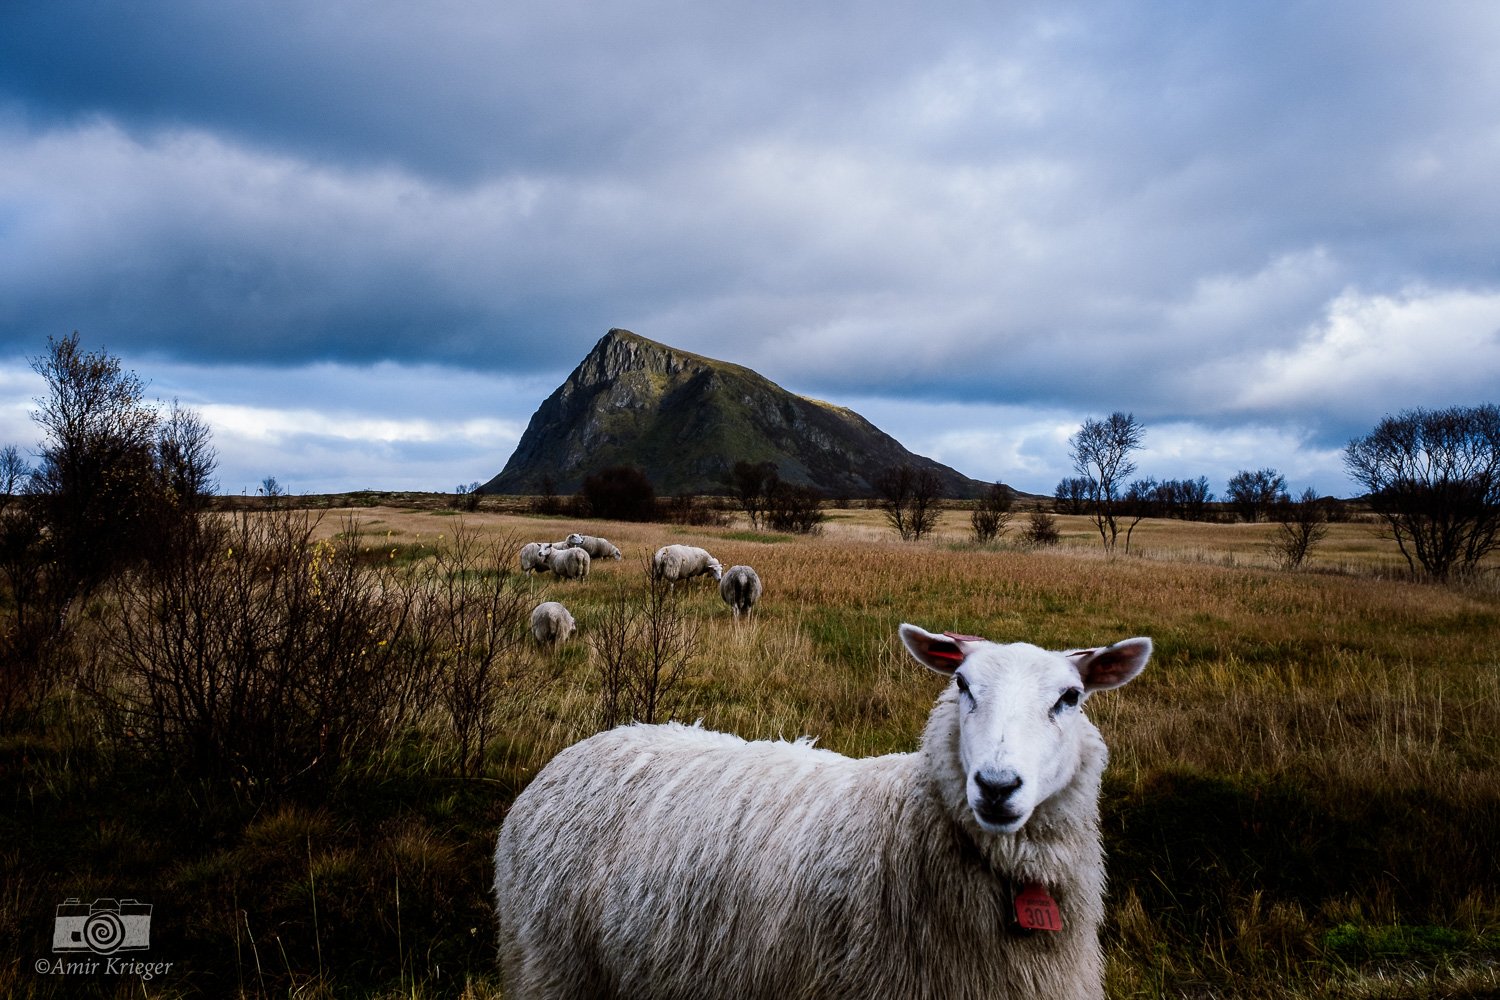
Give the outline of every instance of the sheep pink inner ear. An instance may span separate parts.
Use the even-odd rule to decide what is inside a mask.
[[[960,644],[945,635],[934,634],[913,625],[902,624],[899,631],[903,643],[912,657],[931,670],[946,675],[951,675],[962,663],[965,655]]]
[[[964,658],[956,644],[946,644],[932,643],[925,652],[928,657],[950,665],[950,669],[956,669],[962,662]]]
[[[1076,666],[1087,691],[1112,689],[1124,685],[1137,676],[1145,667],[1152,651],[1152,641],[1143,637],[1128,639],[1100,649],[1079,651],[1070,655],[1076,657],[1081,653],[1088,655],[1078,660]]]

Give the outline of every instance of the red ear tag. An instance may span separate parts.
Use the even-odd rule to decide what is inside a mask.
[[[1017,895],[1015,901],[1016,916],[1019,924],[1024,929],[1038,931],[1060,931],[1062,927],[1060,910],[1056,901],[1040,883],[1032,883],[1025,886]]]

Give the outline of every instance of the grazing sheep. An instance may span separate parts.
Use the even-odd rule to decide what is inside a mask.
[[[813,747],[810,740],[746,742],[734,736],[676,724],[623,726],[594,736],[561,752],[515,801],[499,833],[495,861],[500,948],[507,997],[728,998],[1102,998],[1103,865],[1097,799],[1108,750],[1081,708],[1092,692],[1125,684],[1143,669],[1152,649],[1150,639],[1129,639],[1106,648],[1053,652],[1023,643],[1005,645],[902,625],[900,636],[915,660],[953,679],[932,708],[919,751],[856,760]]]
[[[585,579],[589,574],[591,559],[587,551],[581,548],[554,548],[549,549],[546,562],[551,571],[559,577],[565,579]]]
[[[554,644],[561,643],[572,635],[576,626],[574,618],[564,605],[553,600],[538,605],[531,614],[530,623],[532,632],[537,642],[544,644]]]
[[[702,548],[678,544],[671,544],[658,549],[653,556],[652,571],[654,576],[667,580],[675,586],[675,582],[704,574],[711,574],[716,582],[722,579],[722,567],[719,561]]]
[[[521,548],[519,557],[522,570],[529,576],[533,572],[548,572],[550,568],[548,561],[548,557],[552,548],[552,542],[531,542],[526,544]]]
[[[602,559],[607,558],[617,560],[623,559],[619,549],[605,538],[596,536],[573,533],[567,537],[564,544],[568,547],[579,547],[587,551],[592,559]]]
[[[763,588],[759,576],[752,567],[745,565],[735,565],[725,572],[719,584],[720,595],[724,602],[730,606],[737,622],[742,613],[749,615],[762,594]]]

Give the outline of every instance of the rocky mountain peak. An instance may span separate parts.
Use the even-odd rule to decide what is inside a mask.
[[[722,492],[727,475],[737,460],[775,462],[784,481],[814,486],[831,496],[871,496],[870,478],[886,467],[904,462],[938,471],[952,497],[975,497],[984,486],[941,464],[913,454],[852,411],[792,394],[747,368],[683,351],[616,327],[599,340],[571,374],[538,408],[504,470],[483,487],[490,493],[537,493],[546,479],[560,492],[574,492],[589,473],[615,464],[642,467],[661,494]]]
[[[620,328],[613,328],[599,340],[580,364],[571,379],[581,387],[595,386],[614,381],[629,373],[642,372],[663,375],[677,375],[690,369],[697,370],[709,367],[707,360],[692,354],[680,351]]]

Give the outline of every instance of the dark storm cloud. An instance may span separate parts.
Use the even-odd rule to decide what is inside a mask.
[[[114,349],[212,369],[227,364],[273,373],[325,362],[351,380],[381,362],[559,379],[611,325],[756,368],[786,385],[819,396],[913,401],[908,435],[980,454],[987,439],[938,426],[957,417],[1027,406],[1054,453],[1057,420],[1126,408],[1190,441],[1272,427],[1289,446],[1334,447],[1390,409],[1492,399],[1500,382],[1500,254],[1497,31],[1500,7],[1463,3],[1108,4],[812,5],[373,3],[268,4],[51,2],[0,6],[0,352],[19,355],[72,328]],[[504,420],[523,423],[532,401],[507,403]],[[1031,463],[1039,443],[999,449]]]

